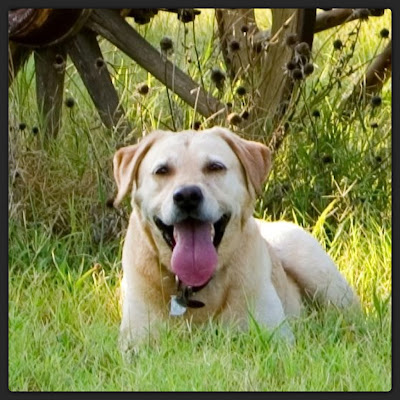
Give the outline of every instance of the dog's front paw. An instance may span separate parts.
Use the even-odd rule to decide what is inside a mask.
[[[139,341],[133,337],[131,333],[127,330],[120,331],[118,342],[118,346],[124,361],[131,363],[135,357],[139,354]]]
[[[290,345],[294,345],[296,341],[295,337],[287,321],[285,321],[279,325],[276,329],[276,335],[281,339],[285,340],[286,343]]]

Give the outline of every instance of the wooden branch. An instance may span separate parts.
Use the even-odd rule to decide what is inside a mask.
[[[319,13],[316,15],[314,31],[314,34],[343,24],[360,18],[357,9],[332,9],[332,10]],[[270,30],[264,30],[266,31],[261,31],[255,36],[254,43],[256,45],[258,45],[266,40],[270,35]],[[370,10],[370,16],[375,17],[383,15],[384,10],[375,9]]]
[[[56,137],[61,125],[61,118],[63,94],[66,59],[66,49],[62,46],[52,46],[35,50],[34,54],[35,60],[36,79],[37,103],[44,120],[45,133],[47,137]]]
[[[334,9],[329,11],[319,13],[316,18],[315,29],[315,33],[317,33],[334,27],[350,21],[355,19],[355,17],[352,9]]]
[[[384,83],[390,75],[391,71],[392,47],[391,40],[385,49],[374,61],[368,68],[366,72],[365,82],[365,86],[366,90],[370,93],[378,91],[381,89]]]
[[[9,40],[9,47],[8,70],[8,76],[9,81],[8,83],[10,87],[18,72],[20,69],[28,59],[32,51],[32,49],[19,45]]]
[[[108,40],[125,53],[174,92],[203,116],[208,117],[221,109],[226,108],[223,104],[202,89],[199,84],[194,81],[180,69],[163,56],[159,51],[150,44],[130,25],[114,10],[104,9],[96,9],[92,14],[88,21],[87,25],[96,32]]]
[[[317,33],[334,27],[360,18],[359,9],[332,9],[332,10],[321,13],[318,14],[316,18],[315,31],[313,32]],[[383,10],[370,10],[370,16],[379,16],[383,15]]]
[[[128,123],[120,123],[123,119],[124,111],[119,101],[118,95],[113,85],[94,32],[89,30],[83,30],[70,40],[67,45],[67,50],[91,97],[97,109],[101,119],[108,128],[117,127],[123,133],[131,128]]]

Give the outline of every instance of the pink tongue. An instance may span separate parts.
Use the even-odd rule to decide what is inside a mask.
[[[179,223],[174,226],[174,236],[176,243],[172,253],[171,264],[172,270],[186,286],[200,286],[206,283],[211,277],[216,268],[218,261],[217,253],[211,239],[211,223],[190,220]]]

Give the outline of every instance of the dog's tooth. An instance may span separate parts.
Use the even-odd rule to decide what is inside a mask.
[[[210,230],[211,236],[211,240],[214,240],[215,234],[215,229],[213,224],[210,224],[211,228]]]

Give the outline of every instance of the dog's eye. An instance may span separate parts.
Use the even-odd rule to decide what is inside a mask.
[[[206,166],[206,170],[210,172],[213,172],[222,171],[226,170],[226,166],[223,163],[215,161],[211,161],[213,162],[209,162]]]
[[[166,165],[160,165],[155,168],[153,172],[154,175],[165,175],[169,173],[170,171],[169,167]]]

